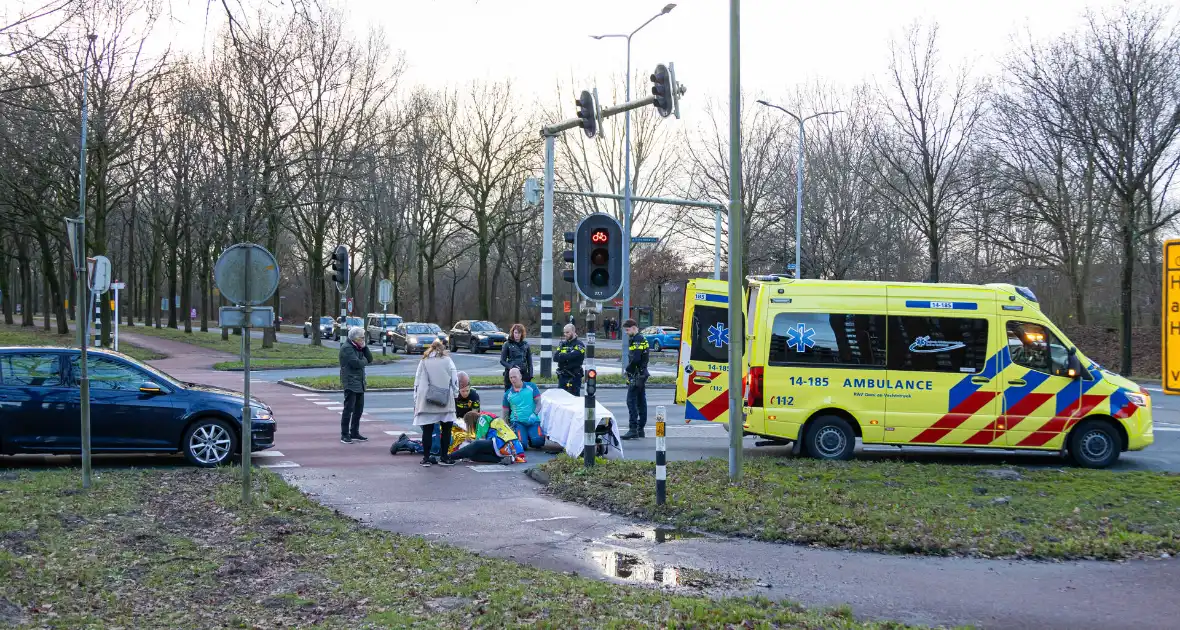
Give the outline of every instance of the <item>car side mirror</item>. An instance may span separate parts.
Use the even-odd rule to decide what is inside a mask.
[[[147,394],[162,394],[163,392],[162,388],[157,384],[153,382],[149,381],[140,385],[139,392]]]

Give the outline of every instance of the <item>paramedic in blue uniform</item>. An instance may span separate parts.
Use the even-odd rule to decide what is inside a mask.
[[[620,437],[625,440],[645,438],[644,431],[647,418],[646,382],[649,377],[648,365],[649,357],[649,347],[645,337],[639,334],[637,323],[631,318],[622,323],[630,343],[628,348],[629,356],[625,374],[627,385],[627,401],[629,416],[629,431]]]
[[[560,388],[575,396],[580,396],[581,384],[584,372],[583,365],[586,352],[585,344],[578,338],[575,325],[571,323],[564,326],[564,338],[557,351],[556,355],[558,382]]]

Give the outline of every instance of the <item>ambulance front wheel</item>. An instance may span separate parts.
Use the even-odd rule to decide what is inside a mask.
[[[1104,468],[1113,464],[1118,459],[1121,449],[1121,438],[1116,430],[1110,423],[1097,419],[1090,419],[1082,422],[1069,434],[1068,448],[1069,454],[1074,463],[1084,468]]]
[[[837,416],[822,416],[810,423],[807,430],[804,445],[807,454],[814,458],[826,460],[848,460],[853,457],[855,446],[855,433],[846,420]]]

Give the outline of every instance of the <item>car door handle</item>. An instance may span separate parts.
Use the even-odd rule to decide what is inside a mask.
[[[1020,386],[1024,386],[1028,383],[1022,379],[1015,379],[1008,381],[1008,385]]]
[[[976,384],[984,384],[989,383],[991,379],[989,377],[981,376],[972,377],[971,381]]]
[[[700,385],[707,385],[711,383],[713,379],[706,377],[694,377],[693,382]]]

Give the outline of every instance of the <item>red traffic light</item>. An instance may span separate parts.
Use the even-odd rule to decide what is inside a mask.
[[[591,369],[586,372],[587,377],[590,379],[595,379],[597,375],[597,373],[595,369]]]

